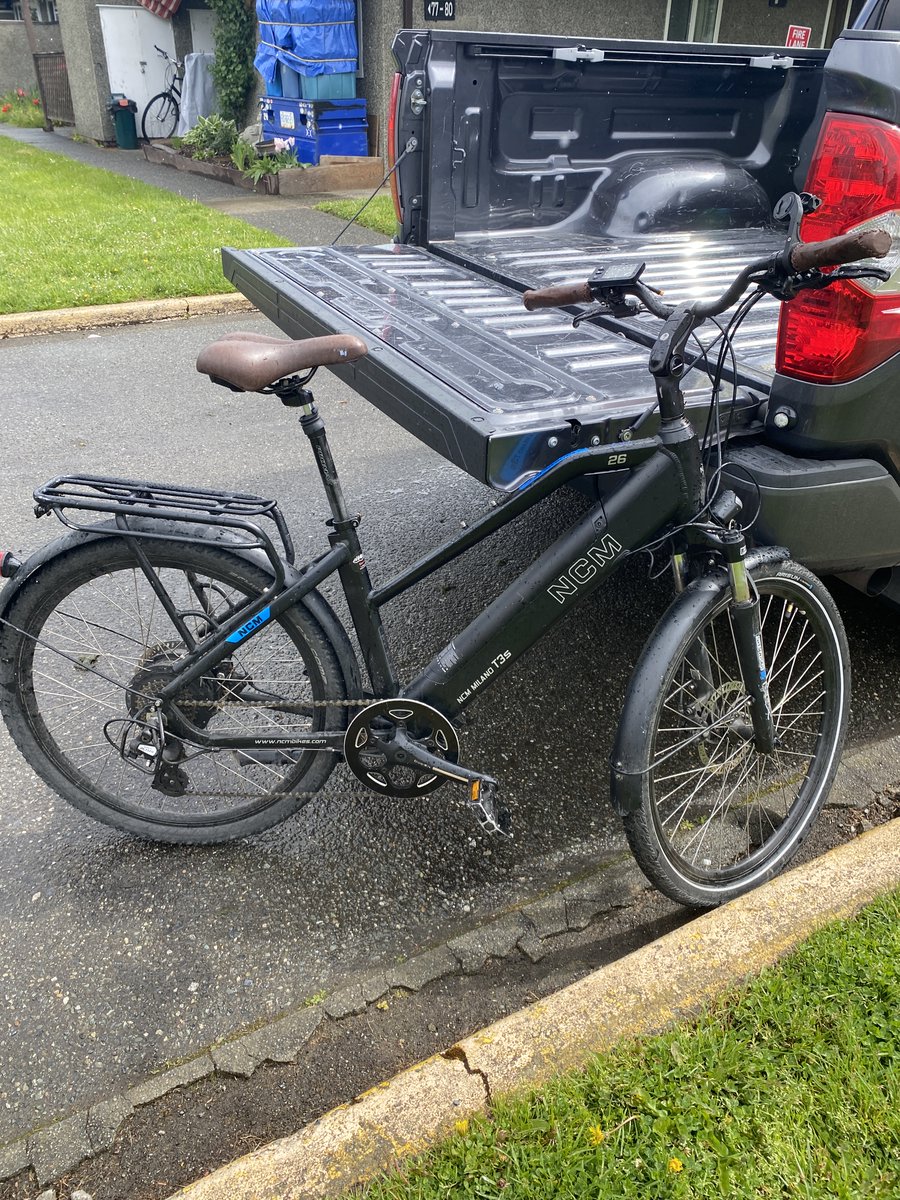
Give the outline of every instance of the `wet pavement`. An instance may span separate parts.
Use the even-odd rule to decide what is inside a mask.
[[[462,759],[499,777],[512,810],[516,835],[513,843],[484,837],[448,786],[421,802],[389,801],[362,791],[339,768],[321,796],[279,828],[246,841],[208,849],[152,846],[127,838],[78,814],[35,779],[0,726],[0,1001],[0,1145],[69,1110],[100,1100],[210,1043],[461,932],[623,850],[620,828],[608,805],[606,761],[626,682],[644,640],[670,596],[666,580],[648,581],[646,562],[630,562],[606,591],[569,617],[472,709]],[[56,534],[51,518],[35,524],[29,496],[36,483],[68,470],[144,477],[279,496],[301,556],[323,548],[325,507],[307,448],[290,414],[270,399],[237,397],[213,387],[191,368],[199,348],[232,328],[278,332],[261,318],[212,318],[0,343],[0,395],[5,461],[0,486],[0,548],[33,549]],[[365,515],[361,535],[374,576],[383,578],[485,512],[493,495],[414,440],[325,372],[315,387],[351,503]],[[585,507],[583,499],[568,493],[555,497],[388,608],[388,629],[403,678],[408,678]],[[22,140],[176,190],[306,244],[331,240],[340,223],[297,202],[253,196],[207,179],[178,174],[129,152],[101,149],[37,131],[16,131]],[[839,589],[856,671],[854,738],[866,740],[900,723],[900,698],[895,687],[898,626],[895,614]]]
[[[486,840],[447,787],[418,803],[391,802],[362,792],[337,771],[324,795],[282,827],[247,842],[207,850],[152,847],[129,840],[77,814],[35,780],[3,732],[0,744],[0,806],[7,835],[0,846],[0,973],[10,1027],[1,1035],[0,1142],[244,1026],[313,996],[355,971],[391,962],[482,919],[596,856],[622,849],[619,833],[604,803],[605,757],[627,670],[646,627],[648,596],[640,578],[620,592],[615,664],[597,655],[602,619],[595,609],[578,628],[566,625],[477,708],[465,756],[502,779],[515,812],[519,838],[511,844]],[[29,495],[35,483],[63,471],[85,470],[226,487],[281,497],[301,554],[322,546],[324,507],[307,448],[289,413],[271,400],[236,397],[214,388],[191,369],[198,348],[229,328],[267,328],[263,320],[213,319],[5,343],[0,350],[0,394],[4,397],[7,461],[0,499],[4,545],[29,550],[56,534],[50,518],[34,523]],[[492,495],[428,451],[323,372],[316,389],[348,491],[365,513],[362,535],[373,572],[382,577],[484,511]],[[498,583],[526,565],[549,535],[583,505],[568,495],[392,606],[386,615],[402,673],[407,676],[473,614]]]
[[[0,1145],[69,1109],[90,1103],[226,1035],[335,988],[355,973],[391,964],[549,888],[624,847],[608,803],[606,760],[626,681],[643,641],[670,595],[666,581],[648,582],[645,562],[629,563],[604,594],[567,619],[473,708],[462,757],[499,777],[513,812],[515,841],[484,837],[448,786],[423,801],[393,802],[362,791],[338,768],[322,795],[279,828],[243,842],[207,849],[159,847],[134,841],[80,815],[36,781],[2,730],[0,741],[0,982],[6,1019],[0,1031]],[[307,449],[290,413],[271,400],[236,396],[213,387],[191,369],[199,348],[231,328],[272,329],[262,318],[216,318],[5,342],[0,348],[0,375],[6,466],[0,486],[0,542],[19,551],[34,548],[55,534],[52,517],[35,524],[29,496],[34,485],[56,473],[80,470],[237,489],[280,497],[301,556],[323,546],[325,508]],[[363,512],[362,538],[373,573],[382,578],[485,511],[492,493],[444,462],[323,371],[315,388],[351,504]],[[581,497],[560,494],[387,609],[388,630],[404,678],[426,660],[585,506]],[[896,686],[897,623],[894,614],[840,590],[857,672],[854,736],[871,737],[900,719]]]

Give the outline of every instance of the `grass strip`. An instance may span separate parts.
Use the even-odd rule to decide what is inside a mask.
[[[387,193],[374,197],[363,211],[356,219],[356,224],[378,231],[388,237],[392,237],[396,232],[397,220],[391,196]],[[362,198],[323,201],[315,206],[317,210],[333,215],[346,222],[352,218],[363,202]]]
[[[596,1058],[584,1072],[565,1075],[532,1095],[499,1100],[489,1117],[458,1122],[456,1135],[441,1147],[365,1190],[366,1200],[495,1200],[665,1200],[723,1200],[727,1198],[874,1200],[900,1194],[900,892],[871,906],[852,921],[836,923],[814,935],[794,954],[706,1012],[695,1022]]]
[[[270,233],[153,186],[0,137],[0,210],[4,213],[0,255],[0,313],[13,313],[129,301],[214,294],[234,290],[222,276],[219,248],[224,245],[251,248],[289,244]]]

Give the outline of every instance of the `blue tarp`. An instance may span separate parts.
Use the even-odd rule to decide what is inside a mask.
[[[267,85],[275,79],[277,63],[281,63],[304,76],[356,72],[358,53],[355,18],[355,0],[257,0],[256,9],[260,27],[260,40],[254,64]]]

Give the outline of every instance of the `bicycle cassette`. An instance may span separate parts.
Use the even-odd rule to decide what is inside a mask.
[[[360,710],[347,727],[344,742],[344,756],[353,774],[369,788],[381,794],[398,797],[411,797],[427,794],[448,781],[431,768],[415,761],[415,747],[452,764],[459,760],[459,739],[453,724],[437,710],[419,701],[398,698],[378,701]],[[406,746],[397,746],[393,733],[401,728],[406,735]]]

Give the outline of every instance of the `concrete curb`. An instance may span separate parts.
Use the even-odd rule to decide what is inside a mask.
[[[69,332],[87,329],[145,323],[160,320],[257,311],[252,303],[236,292],[209,296],[145,301],[0,315],[0,339],[33,335]]]
[[[40,1186],[49,1183],[85,1159],[111,1148],[122,1125],[135,1109],[214,1074],[249,1077],[263,1062],[287,1063],[295,1060],[323,1021],[337,1021],[361,1013],[395,989],[414,992],[448,975],[476,975],[490,959],[501,959],[515,952],[535,963],[551,952],[559,937],[587,929],[614,910],[631,907],[650,886],[629,854],[576,880],[516,907],[477,927],[395,965],[350,981],[314,1005],[302,1004],[250,1032],[241,1032],[88,1107],[69,1111],[43,1126],[0,1146],[0,1183],[32,1166]],[[829,807],[859,807],[900,782],[900,734],[865,746],[843,758],[829,800]],[[422,1131],[420,1143],[411,1137],[415,1126],[410,1124],[408,1146],[425,1146],[440,1133]],[[419,1079],[422,1064],[403,1074]],[[341,1187],[350,1186],[349,1176],[341,1174]],[[743,902],[753,904],[762,890]],[[442,1058],[458,1056],[455,1047]],[[800,878],[797,871],[782,878]],[[427,1115],[416,1111],[416,1120]]]
[[[562,1071],[582,1066],[592,1054],[607,1050],[625,1038],[656,1033],[678,1019],[695,1015],[704,1003],[777,960],[828,921],[853,915],[864,905],[900,885],[900,822],[899,818],[854,840],[665,936],[551,996],[492,1025],[331,1112],[294,1134],[237,1160],[176,1193],[179,1200],[308,1200],[337,1196],[444,1137],[459,1119],[488,1110],[495,1095],[538,1085]]]

